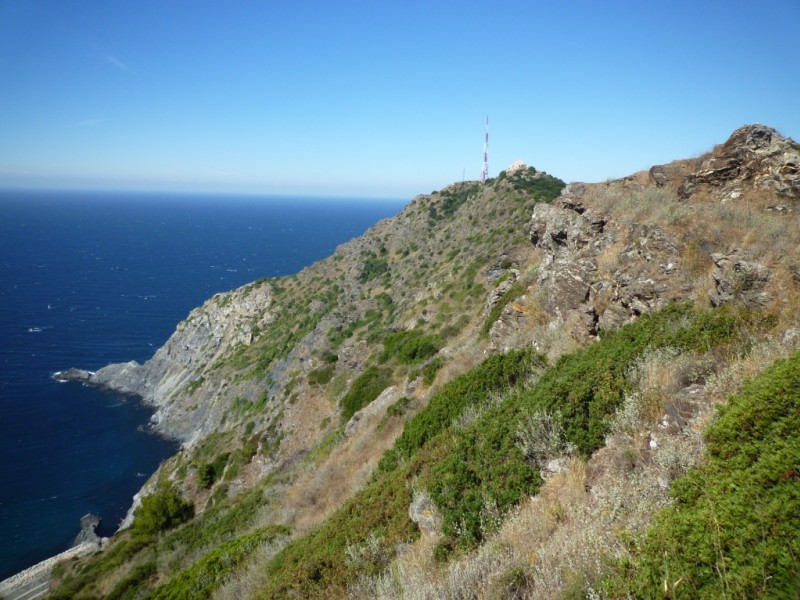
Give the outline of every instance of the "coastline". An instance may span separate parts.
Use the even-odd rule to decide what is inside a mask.
[[[98,551],[101,547],[100,543],[85,542],[38,563],[0,582],[0,597],[6,600],[14,600],[18,599],[33,600],[46,596],[50,590],[50,576],[54,567],[61,561],[83,556]]]

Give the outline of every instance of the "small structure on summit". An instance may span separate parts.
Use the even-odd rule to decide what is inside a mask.
[[[506,174],[509,175],[513,174],[515,172],[528,169],[528,165],[524,161],[520,160],[515,160],[506,170]]]

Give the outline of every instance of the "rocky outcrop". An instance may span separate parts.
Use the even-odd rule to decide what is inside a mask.
[[[443,519],[439,510],[431,498],[425,492],[415,492],[413,500],[409,507],[408,515],[411,520],[416,523],[421,533],[426,536],[431,538],[435,538],[441,535],[441,530]]]
[[[97,535],[96,530],[98,528],[102,521],[100,517],[92,514],[87,514],[82,517],[80,521],[81,525],[81,529],[79,533],[76,537],[73,543],[73,547],[80,546],[84,544],[92,544],[99,545],[102,539]]]
[[[685,199],[690,197],[703,185],[711,186],[722,200],[737,200],[747,188],[767,191],[788,199],[800,200],[800,145],[790,139],[784,137],[772,128],[756,124],[742,127],[734,132],[726,142],[712,151],[693,172],[686,174],[678,190],[679,195]]]
[[[136,395],[157,409],[152,419],[157,431],[187,443],[218,424],[212,413],[215,406],[214,397],[226,383],[205,376],[217,361],[239,346],[250,345],[256,330],[267,326],[276,316],[270,309],[272,304],[271,289],[268,283],[262,282],[248,285],[230,292],[217,294],[200,307],[192,310],[188,317],[178,325],[174,333],[152,358],[142,365],[134,361],[108,365],[95,373],[76,369],[58,372],[53,376],[58,379],[79,381],[121,393]],[[174,400],[182,393],[187,399],[195,394],[201,396],[193,402]]]
[[[742,249],[735,249],[728,253],[715,253],[710,256],[714,263],[713,278],[716,286],[709,293],[710,301],[716,306],[734,301],[738,301],[748,307],[765,306],[771,299],[771,295],[765,290],[770,277],[770,272],[764,265],[757,261],[750,259]]]
[[[686,265],[685,251],[689,243],[699,244],[683,229],[659,221],[639,222],[621,213],[612,205],[595,205],[594,197],[612,194],[616,200],[646,193],[647,188],[670,188],[676,195],[663,194],[659,201],[680,203],[703,191],[703,198],[723,203],[741,199],[756,209],[788,215],[793,209],[790,203],[780,208],[759,202],[761,192],[769,192],[767,198],[784,197],[787,201],[800,200],[799,145],[770,128],[752,124],[736,131],[729,140],[704,157],[652,167],[644,178],[596,184],[571,183],[552,204],[536,204],[529,226],[531,242],[543,255],[533,290],[553,329],[571,323],[573,338],[584,343],[600,332],[617,328],[645,313],[661,309],[671,301],[687,301],[706,294],[711,304],[739,303],[749,307],[764,306],[772,300],[770,267],[741,249],[697,255],[693,266]],[[507,307],[492,339],[496,347],[504,347],[501,333],[513,330],[513,321],[524,317]],[[703,283],[702,273],[711,271],[713,285]],[[696,261],[708,260],[707,267]]]

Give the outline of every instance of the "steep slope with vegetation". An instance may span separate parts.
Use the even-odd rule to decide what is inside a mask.
[[[114,367],[100,384],[135,391],[156,404],[159,426],[185,439],[183,451],[162,465],[143,490],[132,526],[115,535],[107,550],[60,567],[55,597],[173,598],[310,597],[636,597],[646,593],[714,597],[719,588],[732,597],[766,596],[798,585],[797,526],[797,501],[798,443],[791,435],[776,443],[776,432],[788,433],[796,420],[796,356],[764,375],[765,392],[746,387],[718,422],[712,415],[750,377],[798,346],[800,146],[763,126],[747,126],[706,156],[660,167],[615,182],[569,185],[529,168],[511,170],[484,184],[465,182],[415,199],[401,212],[292,277],[259,281],[245,289],[217,296],[183,324],[152,363]],[[751,531],[763,551],[750,563],[737,547],[738,516],[756,509],[763,516]],[[696,565],[678,550],[685,538],[705,551]],[[749,441],[729,437],[745,423]],[[717,513],[707,510],[725,495]]]

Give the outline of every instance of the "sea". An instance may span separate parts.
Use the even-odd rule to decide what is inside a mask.
[[[70,547],[79,530],[80,517],[90,512],[102,517],[101,536],[113,533],[131,505],[132,497],[162,461],[176,451],[177,445],[148,431],[151,411],[134,398],[102,392],[77,383],[59,383],[51,377],[54,372],[72,367],[94,370],[113,362],[147,360],[169,337],[180,320],[215,293],[229,290],[260,278],[287,275],[331,254],[339,244],[360,235],[371,225],[400,211],[401,200],[304,197],[262,197],[161,193],[49,191],[0,191],[0,504],[0,580]]]

